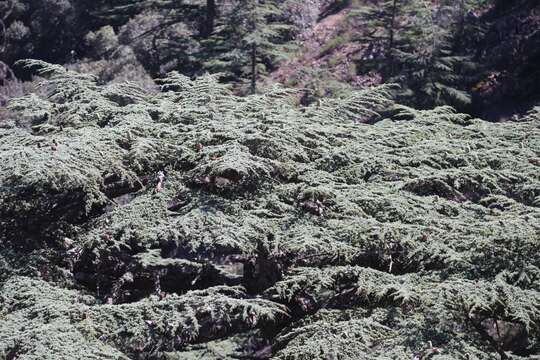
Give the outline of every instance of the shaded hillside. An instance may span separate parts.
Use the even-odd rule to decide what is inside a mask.
[[[487,64],[485,77],[472,88],[477,98],[475,104],[477,113],[488,118],[501,119],[507,119],[517,113],[523,113],[532,106],[540,102],[540,4],[536,1],[510,1],[500,3],[489,12],[485,14],[481,20],[486,24],[486,32],[475,49],[477,57],[481,63]]]
[[[154,87],[153,79],[174,70],[191,77],[220,72],[222,82],[233,85],[237,94],[253,93],[262,85],[278,83],[304,90],[298,95],[304,105],[321,98],[384,83],[398,83],[401,89],[396,92],[400,102],[416,108],[427,109],[447,104],[463,112],[494,121],[518,117],[540,102],[539,92],[540,4],[535,0],[397,0],[312,0],[299,2],[291,0],[232,0],[152,1],[124,0],[120,2],[61,0],[0,0],[0,106],[4,106],[8,99],[26,93],[28,86],[19,84],[19,80],[29,80],[32,74],[15,65],[17,60],[33,58],[66,65],[73,69],[98,76],[100,82],[107,83],[129,80],[149,89]]]
[[[435,24],[448,30],[447,36],[450,41],[452,57],[467,59],[467,65],[452,68],[451,76],[458,78],[459,82],[454,86],[470,99],[460,103],[445,100],[447,104],[459,106],[463,111],[491,120],[507,120],[514,115],[519,116],[540,102],[538,85],[539,81],[540,17],[540,5],[537,1],[525,0],[503,1],[463,1],[461,9],[455,2],[441,1],[430,2],[430,16]],[[390,63],[381,49],[388,40],[390,23],[371,22],[367,19],[388,1],[358,1],[339,1],[321,4],[319,8],[319,21],[304,30],[299,37],[300,50],[272,73],[272,78],[287,85],[307,89],[312,95],[311,102],[315,98],[387,82],[396,82],[407,90],[413,80],[407,71],[424,72],[429,71],[426,65],[410,70],[405,62],[399,66],[393,77],[386,73]],[[413,21],[424,4],[420,1],[409,10],[402,10],[402,23],[393,25],[395,34],[409,34],[408,23]],[[420,57],[414,61],[421,62],[425,48],[414,44],[414,38],[409,38],[410,45]],[[416,92],[407,102],[416,106],[421,106],[419,99],[426,94]],[[429,29],[427,23],[421,26],[425,33],[440,31]],[[406,4],[415,2],[407,0],[396,3]],[[421,83],[429,82],[430,78],[424,78]],[[439,66],[450,66],[448,61]]]
[[[381,119],[374,125],[363,124],[394,104],[388,97],[389,87],[373,88],[303,108],[294,106],[290,91],[278,88],[263,94],[238,98],[209,75],[195,80],[173,73],[163,80],[161,93],[149,93],[132,84],[97,85],[93,77],[69,72],[58,66],[35,62],[28,63],[46,77],[43,96],[31,95],[11,102],[12,119],[0,129],[0,289],[0,354],[7,359],[219,359],[223,358],[280,359],[532,359],[540,350],[540,261],[537,255],[540,230],[540,110],[517,122],[493,124],[468,117],[444,106],[427,112],[398,107],[411,120]]]

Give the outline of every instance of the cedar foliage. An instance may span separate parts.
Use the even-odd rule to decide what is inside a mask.
[[[166,0],[143,2],[130,0],[122,4],[112,4],[96,14],[112,23],[130,20],[123,28],[122,43],[135,48],[139,59],[154,77],[162,75],[165,69],[175,69],[189,75],[200,75],[207,71],[214,73],[219,72],[224,80],[235,83],[240,91],[254,93],[258,83],[276,63],[284,58],[292,44],[284,45],[286,41],[292,41],[290,34],[293,28],[282,8],[287,2],[281,0],[187,1],[174,1]]]
[[[363,30],[354,36],[354,41],[368,45],[359,62],[361,74],[376,70],[382,74],[386,82],[394,82],[402,85],[400,99],[421,108],[431,108],[435,106],[448,105],[463,108],[471,103],[471,97],[466,86],[471,80],[473,71],[478,68],[471,56],[461,54],[454,49],[454,44],[464,37],[464,32],[473,30],[464,26],[472,24],[463,20],[467,11],[478,6],[479,1],[463,1],[457,6],[453,1],[439,1],[434,3],[423,0],[387,0],[383,1],[356,1],[349,16]]]
[[[268,68],[285,58],[287,54],[287,48],[293,47],[284,45],[287,32],[291,31],[292,25],[288,24],[281,8],[285,2],[272,0],[238,0],[233,5],[229,15],[223,19],[219,19],[221,23],[203,44],[203,68],[214,72],[219,71],[229,78],[243,80],[249,80],[249,93],[255,93],[261,76],[267,74]]]
[[[447,106],[421,112],[392,103],[387,86],[368,89],[340,99],[328,99],[310,107],[296,107],[290,90],[279,88],[247,97],[236,97],[210,74],[194,80],[173,72],[162,81],[160,93],[149,93],[132,84],[98,85],[93,78],[36,60],[25,63],[44,77],[41,94],[15,99],[9,104],[14,118],[0,129],[0,322],[0,353],[6,359],[145,359],[233,358],[318,359],[504,359],[533,358],[540,350],[540,265],[537,255],[540,226],[540,115],[536,110],[516,123],[489,123],[460,114]],[[392,107],[400,110],[394,119],[383,118],[381,113]]]

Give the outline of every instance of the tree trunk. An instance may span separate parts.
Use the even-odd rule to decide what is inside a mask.
[[[216,4],[216,0],[206,0],[206,9],[204,22],[201,29],[201,36],[204,38],[208,38],[212,33],[214,31],[215,19],[217,15]]]
[[[160,55],[160,51],[158,47],[157,40],[158,37],[161,37],[161,29],[157,34],[153,36],[152,41],[152,54],[151,52],[152,62],[151,69],[150,71],[153,78],[157,77],[161,75],[161,70],[160,72],[161,64]]]
[[[256,68],[256,45],[252,43],[251,48],[251,94],[255,94],[256,90],[257,69]]]
[[[464,0],[460,0],[459,5],[459,23],[458,28],[456,32],[454,48],[456,50],[460,49],[462,45],[465,33],[464,31],[465,27],[466,9]]]
[[[397,6],[398,0],[393,0],[392,8],[391,13],[391,18],[389,26],[389,38],[387,52],[387,56],[389,60],[390,76],[394,75],[394,59],[393,55],[394,43],[395,21],[397,10]]]

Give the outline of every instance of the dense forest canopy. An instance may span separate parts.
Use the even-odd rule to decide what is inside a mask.
[[[540,355],[540,206],[540,4],[536,1],[446,0],[143,0],[0,0],[0,360],[69,359],[279,359],[283,360],[432,359],[537,359]]]

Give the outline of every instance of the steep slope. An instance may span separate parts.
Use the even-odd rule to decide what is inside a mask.
[[[346,19],[350,11],[350,7],[346,7],[337,12],[326,16],[299,35],[302,43],[298,56],[294,56],[289,60],[280,65],[279,69],[272,74],[273,78],[282,82],[286,82],[292,78],[305,81],[309,79],[302,79],[302,73],[305,69],[314,67],[319,68],[327,67],[331,57],[337,55],[334,53],[339,52],[345,58],[355,53],[356,49],[348,49],[344,46],[347,41],[345,38],[339,39],[339,35],[347,31]],[[350,74],[346,73],[347,68],[341,69],[337,66],[333,66],[331,70],[343,81],[347,81]],[[347,45],[352,48],[352,43]]]
[[[350,1],[327,1],[319,4],[318,11],[318,20],[307,24],[298,36],[299,50],[286,61],[280,64],[278,68],[270,74],[270,79],[289,86],[304,89],[309,93],[303,93],[303,102],[312,101],[311,94],[316,98],[327,95],[334,95],[355,88],[360,88],[380,84],[381,78],[377,73],[357,74],[356,63],[370,44],[353,41],[353,34],[359,29],[355,29],[349,18],[352,9]]]

